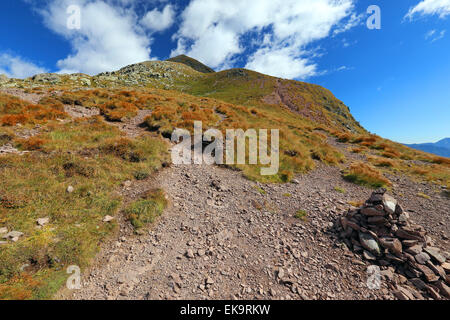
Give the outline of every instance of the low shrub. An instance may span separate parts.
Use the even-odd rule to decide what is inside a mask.
[[[345,180],[358,184],[369,187],[374,188],[387,187],[391,185],[391,183],[388,179],[383,176],[383,174],[371,166],[361,162],[357,162],[359,163],[354,163],[350,165],[349,169],[343,175]]]

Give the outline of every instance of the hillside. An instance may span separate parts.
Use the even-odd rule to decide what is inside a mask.
[[[147,61],[95,76],[43,74],[25,79],[5,79],[0,85],[0,252],[0,299],[45,299],[59,294],[62,299],[71,295],[59,290],[67,279],[66,267],[78,265],[84,273],[86,287],[75,295],[79,299],[218,298],[276,299],[293,298],[394,298],[391,282],[383,292],[355,288],[353,281],[364,279],[367,262],[358,247],[340,234],[337,222],[343,213],[360,206],[376,188],[385,187],[409,208],[413,221],[422,223],[436,246],[448,248],[450,159],[422,152],[369,133],[353,118],[348,107],[325,88],[303,82],[279,79],[241,68],[204,74],[180,62]],[[280,129],[280,169],[276,175],[261,176],[262,163],[219,166],[173,165],[169,154],[173,145],[169,139],[175,127],[192,131],[195,120],[203,121],[203,129],[214,128],[224,133],[228,129]],[[325,280],[338,277],[342,285]],[[149,282],[156,284],[149,292]]]

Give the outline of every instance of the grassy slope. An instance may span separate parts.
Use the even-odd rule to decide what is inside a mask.
[[[264,102],[264,98],[274,93],[280,84],[284,89],[283,94],[286,100],[297,108],[293,113],[298,113],[307,118],[317,123],[323,124],[330,127],[342,130],[350,128],[357,132],[364,132],[364,130],[353,118],[348,108],[340,101],[328,90],[316,85],[295,81],[279,79],[248,70],[244,69],[233,69],[212,74],[208,74],[197,78],[197,81],[191,81],[184,89],[185,92],[195,95],[213,97],[230,103],[261,108],[267,111],[278,112],[280,108],[280,104],[271,104]]]
[[[132,180],[140,172],[151,174],[160,168],[163,161],[167,161],[166,146],[161,139],[146,135],[133,140],[126,139],[119,130],[103,121],[102,117],[74,120],[63,123],[59,121],[31,118],[32,113],[24,120],[20,129],[31,129],[38,123],[41,127],[41,132],[38,136],[26,139],[21,139],[14,135],[13,127],[7,125],[0,128],[0,136],[8,137],[8,141],[23,150],[32,150],[23,156],[15,155],[0,156],[0,226],[23,232],[24,236],[17,242],[0,246],[0,299],[37,299],[50,297],[66,279],[65,267],[69,265],[77,265],[84,269],[98,250],[99,243],[116,230],[116,224],[101,222],[106,215],[115,216],[121,208],[123,200],[117,193],[124,180]],[[42,228],[37,228],[36,219],[44,217],[50,218],[50,223]],[[29,105],[17,99],[9,98],[11,104]],[[66,191],[69,185],[75,188],[73,194]],[[151,197],[150,202],[156,202]]]

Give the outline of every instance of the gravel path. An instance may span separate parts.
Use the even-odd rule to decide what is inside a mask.
[[[128,227],[123,227],[118,241],[107,245],[97,259],[98,263],[84,278],[82,290],[60,295],[64,299],[262,299],[393,299],[392,287],[402,280],[394,274],[383,280],[381,290],[371,290],[367,288],[367,268],[369,264],[350,251],[338,240],[333,228],[335,220],[350,208],[348,201],[366,200],[372,191],[343,181],[338,168],[321,165],[311,173],[298,177],[294,183],[282,185],[262,185],[246,180],[240,173],[214,166],[191,166],[174,166],[161,173],[160,178],[129,187],[130,196],[136,196],[140,192],[155,186],[155,180],[165,189],[171,200],[171,205],[150,231],[144,235],[134,236]],[[448,244],[433,225],[429,229],[447,250]],[[298,210],[305,210],[307,214],[306,222],[293,217]],[[425,205],[415,208],[413,218],[427,212]],[[439,199],[442,210],[448,213],[449,205],[448,200]],[[335,185],[347,189],[347,194],[336,192]],[[408,183],[407,188],[417,187]],[[446,219],[444,214],[437,219]],[[388,276],[390,270],[383,270]]]

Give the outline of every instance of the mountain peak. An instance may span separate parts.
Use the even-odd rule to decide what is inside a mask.
[[[185,55],[179,55],[166,60],[167,61],[180,63],[186,65],[199,72],[204,73],[214,73],[215,71],[211,68],[205,65],[197,60],[192,58]]]

